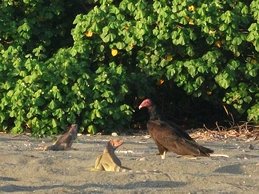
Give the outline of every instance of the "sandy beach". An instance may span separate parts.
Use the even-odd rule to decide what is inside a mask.
[[[258,140],[245,141],[233,138],[213,141],[206,141],[196,140],[201,144],[210,148],[214,149],[216,154],[226,154],[230,157],[206,157],[194,158],[178,157],[173,153],[168,153],[165,160],[161,160],[160,156],[156,155],[157,149],[152,139],[147,138],[143,135],[129,136],[118,136],[126,142],[116,151],[117,156],[121,159],[122,165],[131,168],[133,171],[121,172],[97,172],[89,171],[94,164],[96,157],[101,154],[108,140],[115,137],[100,135],[92,136],[80,135],[72,147],[77,150],[61,151],[39,151],[34,149],[40,145],[49,145],[53,140],[50,138],[39,139],[24,135],[17,136],[1,133],[0,136],[0,193],[108,193],[259,193],[259,145]]]

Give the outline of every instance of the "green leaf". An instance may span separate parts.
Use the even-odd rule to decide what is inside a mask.
[[[188,73],[192,76],[190,77],[195,77],[196,73],[196,67],[194,67],[194,66],[190,64],[191,65],[187,65],[187,67]]]
[[[87,131],[91,134],[95,134],[96,132],[97,131],[95,126],[93,125],[89,125],[87,129]]]
[[[123,49],[125,47],[125,43],[121,42],[117,42],[119,43],[116,43],[116,47],[119,49]]]
[[[224,23],[220,25],[219,30],[222,31],[226,31],[228,29],[228,25],[225,23]]]
[[[170,64],[167,68],[167,70],[166,75],[168,79],[170,79],[174,76],[176,72],[173,66],[171,65]]]
[[[199,86],[201,86],[205,79],[201,76],[200,76],[196,78],[196,84]]]
[[[258,122],[259,120],[259,103],[256,103],[255,105],[250,108],[247,112],[248,112],[248,120],[251,121]]]
[[[210,36],[209,35],[206,39],[206,42],[211,45],[214,43],[214,37]]]
[[[52,99],[48,106],[51,110],[54,110],[55,108],[55,103]]]
[[[54,119],[52,119],[52,124],[53,128],[56,128],[58,126],[56,120]]]
[[[254,44],[255,45],[255,49],[258,53],[259,51],[259,42],[258,38],[257,38]]]
[[[230,81],[227,73],[224,72],[219,74],[215,77],[215,80],[218,84],[219,86],[225,89],[227,89],[230,85]]]

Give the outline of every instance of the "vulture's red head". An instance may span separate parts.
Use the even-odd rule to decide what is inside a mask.
[[[145,99],[145,101],[144,99],[140,105],[139,104],[139,109],[147,107],[146,108],[152,107],[150,106],[153,106],[153,104],[151,100],[149,99]]]

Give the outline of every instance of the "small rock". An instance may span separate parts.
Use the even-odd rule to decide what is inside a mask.
[[[138,160],[140,161],[145,161],[146,159],[147,158],[143,157]]]
[[[111,136],[116,137],[119,135],[115,132],[114,131],[111,135]]]
[[[25,148],[26,147],[30,147],[31,145],[31,143],[24,143]]]
[[[144,138],[147,139],[151,138],[151,136],[149,135],[145,135]]]
[[[250,150],[254,150],[254,146],[251,144],[250,143],[249,148]]]
[[[252,138],[248,138],[245,142],[249,142],[255,140],[257,138],[255,137],[250,137]]]

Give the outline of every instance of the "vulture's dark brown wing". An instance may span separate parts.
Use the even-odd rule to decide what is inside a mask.
[[[178,138],[175,140],[174,136],[173,138],[169,136],[166,136],[164,137],[159,138],[158,142],[163,142],[164,147],[169,151],[175,152],[176,154],[183,155],[202,156],[209,156],[209,153],[212,153],[213,151],[198,144],[196,142],[187,140],[183,138]]]
[[[168,124],[159,120],[151,120],[147,122],[147,127],[151,136],[157,144],[160,154],[162,154],[162,151],[171,151],[177,153],[175,154],[183,155],[204,156],[208,156],[210,152],[211,154],[213,151],[198,144],[186,133],[183,131],[179,131],[181,130],[172,127]]]
[[[166,122],[159,120],[149,120],[147,124],[147,128],[149,129],[149,128],[153,130],[155,127],[155,130],[160,132],[162,131],[167,134],[169,133],[169,134],[173,133],[176,136],[184,138],[191,141],[194,141],[194,139],[189,136],[189,134],[184,131],[173,126],[172,126]]]
[[[170,122],[168,123],[169,122],[160,121],[160,125],[167,128],[171,128],[169,129],[174,132],[177,136],[182,137],[186,139],[192,141],[196,141],[191,137],[190,137],[188,133],[176,126],[178,125],[175,124]]]

